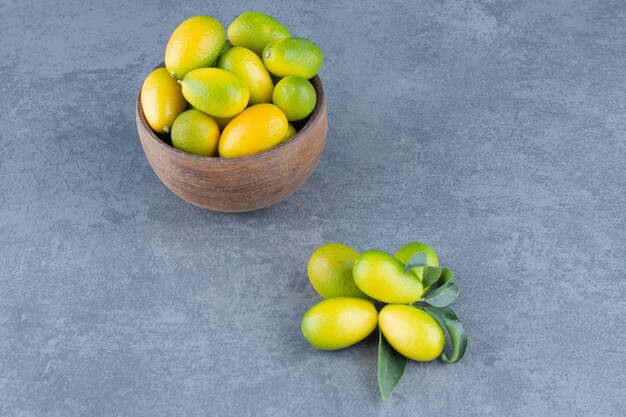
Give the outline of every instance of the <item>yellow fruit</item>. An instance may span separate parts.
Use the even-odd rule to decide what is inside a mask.
[[[406,304],[415,302],[419,300],[423,293],[423,286],[421,281],[411,273],[407,274],[403,272],[404,266],[400,261],[385,252],[377,250],[372,250],[362,253],[357,259],[354,264],[353,271],[353,279],[359,289],[369,296],[377,300],[388,303]]]
[[[229,71],[217,68],[201,68],[189,72],[181,82],[182,88],[182,92],[187,101],[197,109],[211,116],[225,118],[234,116],[242,111],[247,106],[249,99],[249,91],[244,81],[237,75]]]
[[[394,256],[405,264],[409,261],[414,254],[418,252],[424,252],[426,255],[426,261],[427,265],[436,267],[439,266],[437,254],[431,247],[424,243],[420,242],[411,242],[398,249]],[[416,267],[411,270],[421,281],[423,278],[423,267]]]
[[[142,86],[141,93],[141,100],[143,112],[146,119],[153,130],[158,133],[168,133],[175,120],[180,114],[186,110],[187,104],[181,91],[181,87],[165,68],[158,68],[150,73],[146,78]]]
[[[264,48],[263,55],[263,61],[265,66],[269,72],[279,77],[286,77],[292,75],[301,77],[307,79],[311,78],[321,69],[323,61],[322,52],[316,44],[305,38],[292,37],[271,42]]]
[[[313,252],[308,262],[307,270],[310,281],[315,290],[323,297],[327,298],[340,297],[352,297],[369,298],[355,285],[352,275],[353,264],[360,254],[348,246],[338,243],[328,243],[321,246]]]
[[[217,123],[209,116],[198,110],[192,109],[181,114],[175,121],[171,130],[171,136],[172,144],[175,148],[191,154],[206,156],[217,156],[217,146],[220,134]]]
[[[167,44],[165,56],[165,65],[170,74],[180,79],[184,78],[187,73],[197,68],[206,67],[213,65],[223,48],[225,43],[226,38],[224,28],[218,20],[209,16],[196,16],[188,19],[181,23],[172,34]]]
[[[245,47],[251,50],[260,57],[265,46],[272,41],[289,37],[290,33],[282,24],[273,18],[265,14],[258,12],[244,12],[232,22],[228,29],[228,37],[232,45]]]
[[[445,340],[444,332],[436,320],[424,311],[414,306],[389,304],[379,312],[378,322],[384,337],[395,350],[406,357],[416,361],[431,361],[440,356],[443,351]]]
[[[377,311],[373,304],[369,301],[357,298],[340,297],[325,300],[317,304],[307,311],[302,320],[301,329],[304,337],[311,345],[319,349],[326,350],[341,349],[357,343],[372,333],[377,324]]]
[[[272,103],[272,94],[274,86],[269,74],[265,68],[261,59],[255,53],[248,49],[241,47],[233,47],[221,56],[218,61],[217,67],[233,72],[241,77],[248,87],[250,94],[249,104],[268,103]]]
[[[283,143],[284,143],[290,140],[297,132],[294,126],[290,123],[288,123],[288,129],[286,134],[282,142]]]
[[[230,121],[224,130],[220,139],[218,147],[220,156],[226,158],[235,158],[259,153],[271,148],[281,143],[288,129],[288,122],[284,114],[279,108],[272,104],[263,103],[252,106],[246,109]]]
[[[272,102],[280,108],[286,114],[288,121],[298,121],[304,119],[311,114],[315,107],[317,98],[315,89],[309,81],[301,77],[295,76],[289,76],[280,80],[275,87],[272,96]]]

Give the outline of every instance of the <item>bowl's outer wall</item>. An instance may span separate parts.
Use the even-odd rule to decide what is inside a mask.
[[[327,132],[327,102],[318,76],[311,80],[318,94],[318,102],[308,122],[298,134],[286,144],[265,152],[245,158],[233,159],[206,158],[189,155],[176,150],[158,138],[150,128],[144,117],[139,97],[136,108],[136,120],[139,137],[146,156],[155,173],[170,190],[183,199],[195,205],[216,211],[231,212],[249,211],[269,206],[284,199],[300,188],[310,176],[316,167],[322,153]]]

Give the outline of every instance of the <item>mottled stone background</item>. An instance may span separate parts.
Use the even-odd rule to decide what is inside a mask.
[[[210,1],[70,1],[0,0],[0,416],[619,416],[625,410],[626,146],[626,1],[609,1],[290,1],[270,2]],[[243,214],[218,214],[191,206],[168,191],[152,172],[142,152],[134,124],[134,102],[144,76],[161,60],[169,34],[187,16],[211,13],[226,24],[248,8],[275,15],[298,35],[316,40],[326,55],[321,75],[328,95],[329,133],[323,159],[308,183],[290,199],[265,210]],[[328,241],[342,241],[360,250],[379,248],[392,251],[410,240],[424,240],[439,250],[441,262],[455,270],[462,293],[455,306],[472,338],[466,358],[456,365],[411,363],[391,401],[380,401],[376,383],[376,341],[373,337],[350,349],[324,353],[311,348],[300,335],[300,316],[319,299],[307,282],[306,261],[316,246]]]

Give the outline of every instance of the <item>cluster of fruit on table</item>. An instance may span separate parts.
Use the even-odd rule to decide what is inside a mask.
[[[259,12],[245,12],[232,22],[227,32],[218,20],[210,16],[194,16],[181,23],[172,34],[166,47],[164,68],[158,68],[149,74],[143,84],[140,97],[143,113],[150,127],[157,133],[170,135],[172,146],[190,154],[228,158],[242,157],[265,151],[291,139],[297,132],[293,123],[305,120],[315,108],[317,99],[316,90],[309,80],[321,70],[323,58],[321,51],[316,44],[305,38],[291,37],[290,31],[274,18]]]
[[[378,250],[369,250],[360,254],[350,247],[339,243],[328,243],[318,248],[310,257],[307,270],[310,281],[315,290],[325,299],[312,307],[305,313],[301,323],[301,328],[304,338],[315,348],[326,350],[342,349],[362,341],[378,327],[380,331],[379,360],[379,383],[384,399],[389,396],[401,378],[407,358],[417,361],[432,361],[440,356],[444,362],[453,363],[461,359],[467,346],[467,336],[455,312],[448,307],[458,297],[459,287],[452,281],[453,275],[449,269],[439,267],[438,256],[431,247],[421,242],[411,242],[398,250],[394,255]],[[442,325],[448,330],[452,344],[451,355],[444,353],[446,339]],[[385,305],[378,311],[374,302]]]

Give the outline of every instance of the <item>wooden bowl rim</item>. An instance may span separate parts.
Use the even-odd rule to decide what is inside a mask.
[[[323,107],[325,104],[325,96],[320,76],[316,75],[313,78],[309,79],[315,88],[317,95],[317,99],[316,106],[305,124],[289,141],[285,142],[259,153],[242,157],[232,158],[225,158],[190,154],[177,149],[161,140],[152,129],[145,118],[141,103],[141,87],[137,97],[136,110],[142,126],[148,133],[150,138],[155,141],[167,151],[165,152],[171,152],[184,158],[188,158],[213,163],[228,163],[235,164],[241,162],[262,158],[273,153],[283,150],[290,146],[295,142],[302,139],[305,133],[313,123],[317,123]],[[154,69],[165,67],[163,62]]]

